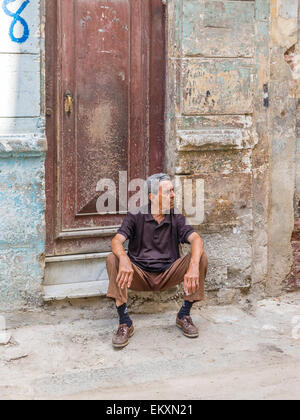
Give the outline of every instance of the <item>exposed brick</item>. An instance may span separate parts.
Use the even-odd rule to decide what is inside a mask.
[[[300,264],[298,263],[299,264],[294,265],[293,270],[293,272],[296,276],[300,274]]]
[[[295,231],[294,229],[292,236],[292,241],[298,241],[296,242],[300,241],[300,231]]]
[[[292,243],[292,247],[295,253],[300,253],[300,242],[296,241],[293,241]]]
[[[300,218],[295,221],[294,230],[292,236],[292,240],[291,244],[293,249],[294,259],[293,267],[292,268],[291,273],[288,279],[288,285],[289,289],[294,290],[299,289],[300,287]],[[300,201],[299,203],[299,213],[300,211]]]
[[[291,277],[290,275],[288,287],[290,291],[295,290],[296,290],[300,288],[300,279],[298,279],[294,276],[292,275]]]

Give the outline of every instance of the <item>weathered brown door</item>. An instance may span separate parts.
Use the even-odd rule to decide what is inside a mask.
[[[165,81],[165,48],[164,7],[161,0],[46,0],[46,105],[48,150],[46,162],[46,190],[47,256],[102,252],[108,251],[111,238],[122,221],[124,214],[98,215],[95,202],[100,193],[96,191],[97,182],[102,178],[112,178],[118,187],[119,171],[127,171],[129,180],[138,177],[143,179],[151,173],[164,170],[164,103]]]

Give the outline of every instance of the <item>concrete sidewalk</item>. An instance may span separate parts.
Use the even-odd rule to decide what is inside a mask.
[[[193,319],[200,329],[200,338],[188,340],[175,325],[176,310],[159,314],[132,314],[136,329],[129,345],[122,350],[114,350],[111,346],[111,335],[117,324],[117,317],[112,318],[111,306],[104,309],[98,309],[98,303],[48,307],[36,311],[7,314],[7,324],[12,337],[9,344],[0,346],[0,398],[45,399],[240,399],[300,399],[300,293],[292,293],[277,299],[266,299],[243,307],[235,306],[206,307],[193,309]]]

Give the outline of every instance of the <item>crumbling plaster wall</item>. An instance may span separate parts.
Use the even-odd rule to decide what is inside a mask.
[[[40,89],[43,84],[43,61],[41,57],[43,49],[43,25],[41,26],[40,13],[44,17],[43,6],[39,0],[31,0],[28,4],[20,0],[12,2],[0,1],[0,147],[0,310],[11,310],[40,302],[40,287],[43,276],[43,265],[41,256],[44,251],[45,226],[44,217],[45,204],[44,159],[46,147],[43,112],[43,96]],[[14,26],[14,16],[17,22]]]
[[[167,0],[168,18],[167,165],[169,173],[178,179],[199,177],[205,181],[205,222],[195,227],[204,239],[210,263],[207,285],[209,296],[217,302],[230,302],[249,292],[258,295],[280,293],[292,263],[291,237],[294,213],[293,202],[296,184],[299,192],[299,174],[296,170],[296,112],[295,97],[299,97],[297,80],[300,69],[296,30],[298,0]],[[29,37],[22,43],[14,42],[9,29],[13,19],[0,7],[0,70],[4,75],[0,80],[0,225],[0,309],[20,307],[28,303],[38,303],[44,268],[42,262],[45,235],[44,212],[45,208],[44,159],[46,144],[44,129],[44,104],[43,91],[44,81],[43,38],[44,10],[43,1],[31,0],[22,13],[29,29]],[[7,3],[8,10],[15,11],[21,6],[23,0]],[[22,36],[22,28],[15,28],[15,36]],[[173,293],[167,299],[177,298]]]
[[[291,267],[292,252],[290,242],[293,225],[293,204],[295,185],[295,104],[294,87],[290,69],[284,58],[284,54],[295,41],[294,27],[297,22],[297,0],[266,0],[246,1],[214,0],[168,0],[168,75],[167,163],[169,172],[177,179],[188,178],[204,178],[205,198],[205,218],[202,224],[195,227],[203,237],[210,264],[207,282],[208,295],[218,302],[229,302],[249,292],[258,296],[267,294],[276,295],[282,291],[285,279]]]
[[[299,43],[300,25],[300,1],[298,0],[298,22],[295,22],[296,8],[297,2],[293,9],[294,20],[290,19],[292,23],[290,26],[290,42],[291,46],[285,53],[285,59],[290,68],[291,73],[294,83],[294,88],[296,104],[296,144],[295,167],[295,183],[294,206],[294,213],[295,221],[294,228],[291,239],[291,243],[293,251],[293,265],[287,279],[287,290],[297,290],[300,286],[300,99],[300,47]],[[298,34],[296,41],[296,30]]]
[[[295,16],[293,20],[292,19],[293,24],[290,28],[291,35],[289,43],[292,46],[287,50],[285,52],[285,61],[289,64],[292,77],[294,81],[295,96],[296,102],[296,181],[295,204],[295,215],[296,219],[300,217],[298,210],[298,206],[300,201],[300,0],[298,0],[298,22],[295,22]],[[293,9],[294,17],[295,15],[297,2]]]
[[[271,151],[270,156],[270,197],[269,238],[268,242],[269,252],[269,273],[266,292],[271,295],[276,295],[280,294],[285,285],[293,263],[293,252],[291,244],[291,240],[296,212],[296,200],[297,191],[296,184],[297,174],[296,167],[297,163],[296,158],[296,101],[299,77],[297,73],[299,69],[296,63],[299,57],[297,53],[298,31],[298,0],[273,0],[271,4],[271,15],[270,48],[271,53],[270,68],[270,123],[269,127]],[[293,64],[289,59],[293,54]]]

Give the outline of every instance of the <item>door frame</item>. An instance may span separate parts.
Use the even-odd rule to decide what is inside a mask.
[[[143,102],[141,106],[149,111],[144,116],[144,121],[137,119],[137,124],[143,128],[141,135],[142,142],[147,139],[149,147],[148,151],[147,176],[155,172],[165,171],[166,166],[165,159],[165,118],[166,88],[166,50],[167,46],[166,25],[166,9],[163,4],[162,0],[143,0],[142,7],[143,18],[148,22],[140,38],[133,41],[143,43],[146,52],[139,60],[146,60],[148,71],[143,74]],[[61,104],[60,81],[60,59],[62,52],[60,48],[60,36],[63,32],[60,21],[58,3],[62,0],[46,0],[45,52],[46,120],[46,131],[48,147],[45,166],[46,183],[45,187],[46,197],[46,256],[62,255],[54,252],[54,244],[58,237],[56,229],[58,225],[58,210],[60,203],[59,190],[58,186],[60,181],[59,172],[58,143],[60,139],[60,114]],[[107,227],[109,228],[94,229],[90,231],[91,236],[104,238],[115,234],[119,226]],[[61,236],[60,240],[69,241],[86,237],[86,231],[73,231]],[[141,0],[130,0],[134,2]]]

